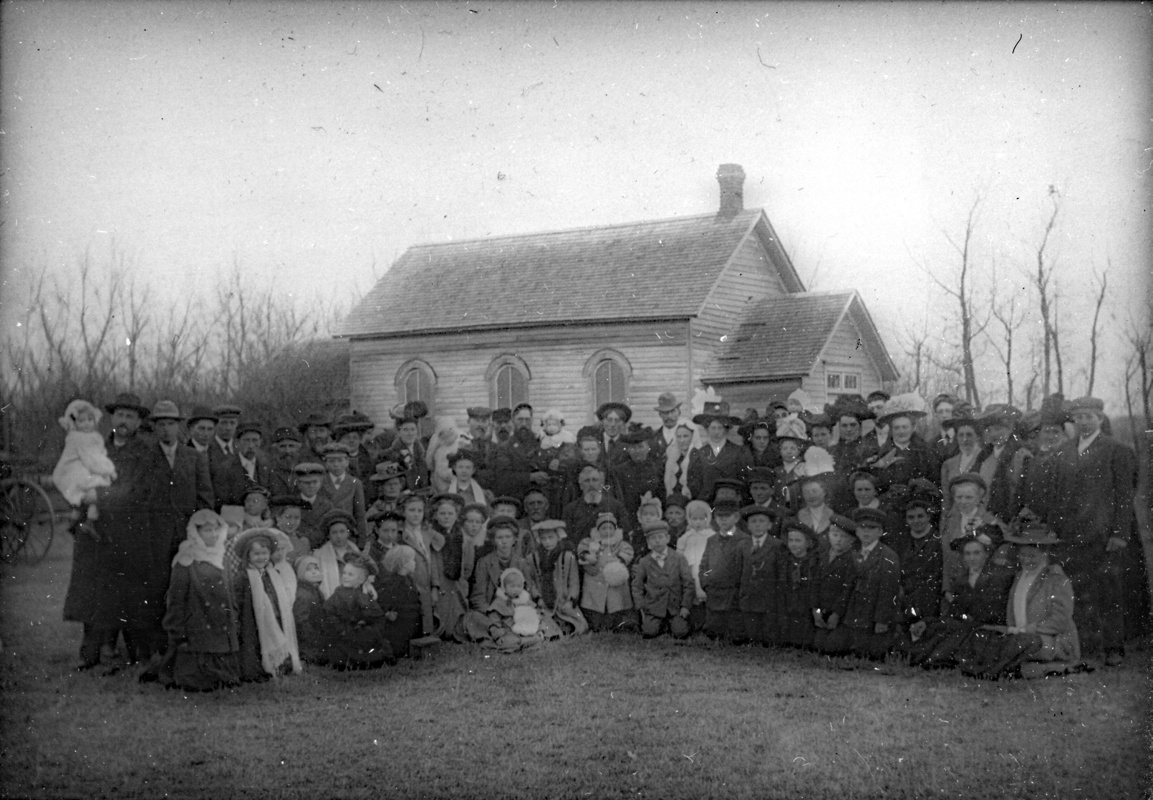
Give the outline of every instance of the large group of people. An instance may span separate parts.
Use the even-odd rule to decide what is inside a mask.
[[[334,419],[318,413],[269,433],[236,406],[196,407],[187,416],[170,400],[148,406],[126,393],[104,406],[112,421],[107,438],[98,434],[101,410],[79,399],[60,418],[68,437],[53,478],[74,509],[75,549],[64,619],[83,623],[79,668],[107,675],[119,652],[141,668],[141,679],[198,691],[292,674],[311,662],[339,669],[375,669],[439,641],[471,642],[510,653],[565,636],[610,632],[808,649],[833,657],[890,659],[988,677],[1049,675],[1123,662],[1128,613],[1122,593],[1134,526],[1135,453],[1109,436],[1101,400],[1051,397],[1029,414],[1004,404],[977,410],[950,396],[840,395],[818,410],[801,390],[738,418],[722,400],[710,401],[694,416],[668,391],[653,406],[660,427],[639,425],[624,402],[606,402],[596,410],[597,423],[571,432],[557,409],[470,407],[464,430],[451,419],[431,419],[420,400],[397,405],[386,427],[353,410]]]

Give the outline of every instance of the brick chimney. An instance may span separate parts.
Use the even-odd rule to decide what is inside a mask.
[[[743,184],[746,176],[742,166],[738,164],[721,164],[718,168],[716,176],[720,186],[720,203],[717,218],[730,219],[744,209],[743,202]]]

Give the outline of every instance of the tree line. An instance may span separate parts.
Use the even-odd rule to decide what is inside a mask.
[[[342,311],[318,300],[303,304],[286,293],[246,279],[240,258],[218,271],[210,292],[187,292],[176,299],[160,302],[152,288],[139,280],[132,258],[114,244],[106,254],[95,255],[90,247],[65,271],[42,269],[28,276],[22,292],[8,288],[8,334],[2,346],[2,448],[18,456],[49,461],[57,454],[63,435],[56,421],[71,398],[82,397],[100,405],[118,392],[132,391],[148,402],[171,398],[186,412],[195,404],[236,403],[245,409],[245,416],[267,426],[294,424],[313,410],[335,410],[346,406],[350,394],[347,344],[329,336]]]

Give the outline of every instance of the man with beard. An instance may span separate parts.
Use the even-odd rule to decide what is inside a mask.
[[[332,421],[328,415],[317,412],[313,412],[297,427],[303,438],[303,445],[299,454],[299,461],[315,463],[322,461],[321,451],[332,439]]]
[[[193,409],[192,413],[187,421],[190,436],[186,445],[208,458],[210,446],[213,442],[218,419],[209,407],[197,404]]]
[[[81,622],[83,626],[79,670],[91,669],[100,663],[102,646],[114,646],[119,632],[123,631],[129,659],[134,661],[148,652],[147,620],[143,613],[152,559],[149,531],[148,499],[149,483],[147,475],[152,466],[149,444],[137,434],[149,411],[135,394],[123,393],[104,408],[111,416],[112,430],[106,450],[117,470],[117,478],[109,487],[97,489],[101,538],[75,537],[70,583],[64,605],[64,620]]]
[[[484,468],[476,471],[477,481],[496,495],[522,497],[530,488],[543,486],[548,483],[548,473],[540,469],[539,443],[530,429],[519,428],[509,441],[492,445],[488,450],[487,460]]]
[[[292,470],[299,461],[303,444],[301,436],[296,430],[290,427],[280,427],[275,430],[272,437],[272,453],[269,462],[268,478],[269,482],[268,488],[273,496],[292,494],[295,490],[295,477]]]
[[[513,437],[514,427],[512,416],[512,410],[508,408],[498,408],[493,412],[492,419],[494,439],[497,444],[507,443]]]
[[[146,475],[150,483],[147,502],[150,514],[151,568],[145,605],[147,641],[141,643],[138,656],[142,658],[145,648],[151,654],[164,652],[165,637],[161,623],[165,612],[165,602],[172,561],[181,542],[185,537],[188,520],[194,512],[202,508],[214,509],[215,501],[209,476],[207,458],[190,448],[180,446],[180,425],[182,418],[175,403],[171,401],[159,401],[149,414],[157,440],[150,445],[151,463]]]
[[[581,496],[568,503],[563,509],[562,516],[568,536],[576,543],[587,536],[595,524],[598,514],[605,512],[612,513],[618,519],[624,519],[627,512],[622,503],[611,496],[605,489],[605,474],[601,467],[587,463],[581,470],[578,478]]]

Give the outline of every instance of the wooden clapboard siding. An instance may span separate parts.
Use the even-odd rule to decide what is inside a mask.
[[[754,383],[737,383],[716,387],[716,391],[723,400],[729,403],[731,413],[742,418],[747,407],[754,407],[764,417],[769,402],[774,399],[784,399],[802,384],[799,379],[760,382]]]
[[[760,237],[752,230],[738,248],[708,294],[698,317],[692,322],[694,367],[698,374],[707,370],[713,357],[720,349],[725,337],[734,333],[747,304],[771,295],[785,294],[786,289],[778,271],[773,265]]]
[[[387,410],[397,402],[396,380],[398,371],[406,362],[417,358],[428,364],[437,376],[435,415],[453,417],[463,425],[467,406],[492,404],[492,392],[485,375],[494,358],[512,354],[523,360],[529,371],[529,400],[538,411],[555,406],[565,414],[568,426],[577,426],[593,420],[592,382],[585,374],[590,358],[606,348],[621,354],[631,366],[628,401],[636,409],[636,420],[656,425],[660,420],[652,409],[659,394],[670,389],[689,393],[687,326],[681,321],[667,323],[579,326],[403,337],[352,341],[353,404],[374,419],[387,419]]]
[[[877,365],[860,341],[860,333],[850,313],[845,313],[829,339],[811,374],[803,381],[802,386],[814,403],[832,402],[836,393],[827,390],[827,376],[829,372],[855,372],[860,374],[860,383],[856,392],[863,396],[882,387]]]

